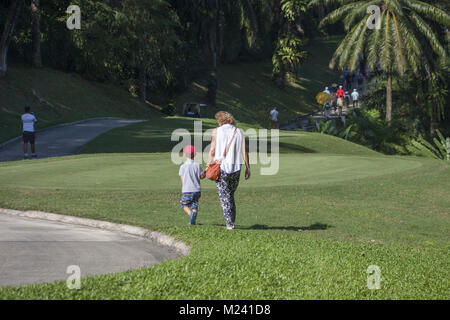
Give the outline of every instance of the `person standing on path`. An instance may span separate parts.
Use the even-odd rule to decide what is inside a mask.
[[[343,101],[344,94],[345,94],[343,89],[342,86],[340,86],[336,93],[337,98],[337,102],[338,114],[340,116],[342,115]],[[336,110],[335,111],[336,113]]]
[[[353,108],[359,107],[358,99],[359,97],[359,92],[358,94],[357,89],[354,89],[351,95],[352,97],[353,104]]]
[[[36,117],[30,112],[31,108],[28,106],[25,107],[25,113],[21,116],[24,147],[24,159],[29,159],[28,150],[28,142],[31,147],[31,157],[36,158],[37,156],[35,148],[35,130],[34,125],[37,121]]]
[[[277,127],[278,119],[277,117],[279,112],[275,109],[277,108],[275,106],[274,109],[270,111],[271,120],[270,121],[270,128],[272,129],[276,129]]]
[[[231,114],[220,110],[215,116],[219,126],[213,130],[211,138],[211,144],[208,161],[208,165],[214,161],[221,160],[219,177],[216,184],[223,213],[226,223],[226,229],[231,230],[235,228],[236,208],[234,194],[239,184],[243,157],[246,166],[245,179],[249,179],[251,174],[248,155],[246,148],[245,136],[241,130],[235,127],[235,120]],[[224,151],[228,148],[228,152]]]

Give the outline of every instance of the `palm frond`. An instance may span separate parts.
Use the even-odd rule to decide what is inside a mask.
[[[448,27],[450,26],[450,17],[447,13],[440,9],[430,4],[421,1],[415,0],[402,0],[403,3],[414,11],[423,15],[428,18],[441,24]]]
[[[409,17],[410,15],[410,19],[421,33],[425,36],[433,49],[440,57],[445,57],[446,55],[446,51],[440,43],[437,37],[431,28],[419,15],[414,12],[410,12]]]
[[[359,1],[355,2],[352,2],[348,4],[344,5],[333,11],[323,18],[319,25],[319,28],[323,28],[324,26],[329,24],[333,24],[345,18],[350,12],[356,8],[358,8],[366,3],[365,1]],[[345,26],[346,30],[352,26]]]
[[[368,62],[369,66],[373,69],[375,69],[376,65],[380,63],[380,58],[379,60],[380,55],[381,47],[379,42],[385,26],[386,11],[383,11],[380,18],[379,23],[380,28],[372,30],[372,33],[369,38],[369,45]]]
[[[392,69],[392,52],[391,47],[392,49],[390,27],[389,28],[390,23],[390,15],[388,12],[386,15],[384,33],[385,33],[384,38],[381,57],[381,66],[384,71],[387,71]]]
[[[396,55],[397,71],[402,75],[406,72],[407,66],[406,60],[404,54],[403,43],[399,29],[399,27],[395,13],[393,16],[392,27],[394,36],[396,40],[395,42],[394,40],[394,46],[397,50],[396,51]]]
[[[354,7],[344,19],[343,21],[346,26],[350,26],[354,25],[355,21],[361,19],[365,16],[367,15],[367,9],[370,5],[374,5],[378,4],[381,0],[375,0],[371,1],[365,1],[359,5]]]
[[[352,73],[353,72],[357,69],[358,64],[360,60],[361,54],[363,52],[366,38],[366,30],[368,29],[367,25],[368,26],[367,22],[366,22],[363,27],[359,34],[358,38],[352,50],[350,59],[349,60],[349,69]],[[372,18],[368,17],[367,21]]]

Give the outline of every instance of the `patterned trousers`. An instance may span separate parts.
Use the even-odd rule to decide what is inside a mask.
[[[239,171],[229,174],[221,170],[220,173],[219,178],[216,182],[216,184],[223,213],[227,226],[232,227],[234,226],[236,215],[236,207],[235,203],[234,194],[239,184],[240,174],[241,172]]]

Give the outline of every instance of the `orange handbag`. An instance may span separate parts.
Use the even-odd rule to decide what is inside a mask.
[[[216,160],[210,164],[206,170],[206,177],[211,180],[216,182],[219,178],[220,170],[221,160]],[[224,152],[223,158],[225,158],[227,154],[233,140],[235,136],[237,129],[236,127],[233,136]]]

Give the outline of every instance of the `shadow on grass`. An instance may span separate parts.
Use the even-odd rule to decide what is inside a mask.
[[[333,226],[327,224],[319,223],[315,223],[308,226],[299,227],[293,226],[272,226],[257,224],[250,226],[236,226],[235,230],[236,229],[245,230],[272,230],[293,231],[307,231],[326,230],[333,227]],[[219,226],[224,227],[224,225],[214,224],[214,226]]]
[[[281,142],[280,141],[279,146],[280,153],[317,153],[317,151],[305,147],[300,145],[289,143]]]
[[[325,230],[332,227],[331,225],[319,223],[315,223],[309,226],[300,227],[292,226],[270,226],[257,224],[249,227],[236,227],[237,229],[241,229],[262,230],[274,230],[295,231],[308,231],[321,230]]]

